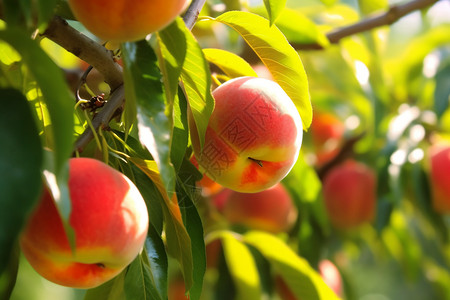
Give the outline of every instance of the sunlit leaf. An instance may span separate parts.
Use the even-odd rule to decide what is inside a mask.
[[[2,230],[0,236],[0,275],[8,262],[15,241],[25,222],[30,211],[39,197],[42,186],[41,173],[43,158],[41,143],[35,123],[26,98],[18,90],[8,89],[0,89],[0,101],[2,109],[0,111],[0,139],[2,143],[0,150],[0,174],[4,174],[0,183],[0,190],[2,195],[0,203],[0,226]]]
[[[185,160],[184,161],[185,163],[181,166],[179,179],[177,183],[177,195],[179,200],[179,204],[185,226],[191,239],[193,262],[193,285],[189,291],[190,300],[195,300],[200,299],[203,287],[203,280],[206,268],[206,258],[203,225],[200,215],[194,202],[198,195],[196,191],[195,180],[196,178],[192,175],[196,170],[194,166]]]
[[[221,235],[221,239],[224,253],[227,265],[236,288],[236,299],[241,300],[260,300],[262,296],[261,294],[260,281],[257,267],[250,251],[245,244],[241,241],[231,232],[223,232]]]
[[[215,20],[225,24],[236,30],[255,52],[270,71],[275,81],[282,87],[292,100],[297,107],[301,116],[304,130],[308,129],[312,120],[312,107],[310,99],[308,83],[307,77],[301,60],[298,54],[290,45],[279,29],[275,26],[270,26],[269,21],[255,14],[239,11],[227,12],[219,16]]]
[[[284,8],[286,4],[286,0],[264,0],[264,4],[266,9],[269,16],[270,23],[271,27],[274,24],[281,12]]]
[[[377,1],[371,0],[358,0],[358,2],[360,9],[364,14],[368,15],[377,12],[381,10],[385,10],[389,7],[389,3],[388,0],[375,0]]]
[[[330,44],[328,39],[326,36],[314,22],[303,14],[298,10],[293,9],[285,8],[280,15],[276,21],[275,24],[286,37],[289,42],[301,44],[318,44],[322,46],[322,47],[326,47]],[[266,17],[266,14],[260,9],[256,9],[252,11]]]
[[[184,89],[187,96],[189,106],[193,116],[198,133],[201,147],[203,147],[205,133],[211,115],[214,108],[214,100],[211,94],[211,77],[208,63],[204,56],[201,48],[192,34],[186,27],[180,28],[186,37],[187,45],[187,51],[181,74]]]
[[[157,64],[156,56],[153,50],[146,41],[141,41],[134,43],[124,43],[122,47],[124,66],[124,78],[126,95],[127,101],[135,102],[137,107],[137,114],[139,138],[143,145],[149,150],[157,164],[165,190],[169,195],[174,192],[175,178],[175,172],[173,167],[170,162],[170,143],[171,125],[166,113],[165,98],[161,83],[161,74]]]
[[[180,209],[177,200],[177,195],[174,193],[171,199],[170,199],[165,191],[164,186],[160,178],[157,166],[154,161],[146,160],[132,157],[128,159],[142,170],[154,183],[162,195],[164,200],[161,204],[163,209],[164,216],[167,247],[167,251],[180,263],[187,289],[191,287],[193,283],[193,261],[191,249],[191,241],[182,220]]]
[[[243,236],[244,242],[249,244],[256,248],[270,263],[276,273],[280,275],[294,294],[301,299],[312,299],[310,300],[321,299],[328,300],[335,299],[339,299],[335,294],[325,283],[320,276],[309,264],[306,260],[300,257],[287,245],[280,239],[273,235],[264,232],[250,231]]]
[[[163,80],[165,87],[166,94],[168,99],[168,103],[173,103],[176,93],[177,93],[182,67],[186,57],[187,46],[186,33],[182,30],[185,28],[185,24],[181,18],[178,18],[168,26],[162,30],[157,32],[158,42],[160,54],[159,64],[163,75]]]
[[[73,116],[73,98],[69,93],[69,89],[62,71],[30,37],[25,33],[19,30],[10,28],[4,31],[0,31],[0,39],[7,42],[19,53],[35,79],[43,95],[43,100],[49,112],[52,125],[53,147],[50,157],[51,161],[49,162],[52,167],[49,173],[53,179],[53,189],[51,186],[52,193],[65,224],[66,231],[72,244],[73,240],[73,234],[70,229],[67,222],[71,209],[70,198],[67,185],[68,175],[68,158],[71,156],[73,144],[73,129],[74,125]]]
[[[250,76],[257,77],[257,75],[253,68],[244,59],[237,55],[231,52],[225,50],[219,49],[207,48],[202,50],[206,58],[210,63],[214,64],[220,68],[228,77],[233,78],[243,76]]]
[[[171,152],[170,152],[172,164],[173,164],[176,170],[179,170],[185,155],[189,140],[189,134],[187,110],[187,100],[181,90],[175,100],[173,108],[173,121],[174,125],[173,128],[172,137]]]

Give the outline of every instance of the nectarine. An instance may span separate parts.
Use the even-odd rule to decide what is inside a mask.
[[[214,90],[215,108],[212,114],[207,127],[203,149],[200,149],[200,141],[197,130],[192,114],[189,114],[189,123],[194,153],[199,165],[199,169],[213,180],[226,187],[241,192],[257,192],[267,189],[282,180],[289,172],[297,160],[303,136],[301,119],[297,109],[292,101],[280,86],[273,81],[267,79],[250,77],[241,77],[227,81]]]
[[[282,232],[291,228],[295,221],[297,216],[297,211],[288,192],[280,182],[273,187],[257,193],[243,193],[231,191],[224,203],[223,214],[230,223],[243,225],[251,229],[263,230],[274,233]]]
[[[450,212],[450,145],[435,145],[430,148],[430,183],[432,195],[432,206],[435,211],[442,214],[449,214]]]
[[[76,18],[90,31],[95,35],[102,39],[114,42],[136,41],[144,38],[148,34],[162,29],[174,20],[187,6],[191,0],[142,0],[138,1],[116,0],[112,1],[106,0],[69,0],[69,4],[72,11]]]
[[[349,160],[334,168],[324,177],[323,184],[323,196],[327,213],[332,224],[337,228],[345,229],[355,227],[372,220],[375,214],[376,196],[376,177],[372,169],[364,164],[351,160]]]
[[[61,218],[49,191],[45,188],[39,203],[31,215],[20,237],[21,248],[26,258],[37,272],[46,279],[61,285],[78,288],[93,288],[111,279],[122,271],[138,254],[142,248],[147,234],[148,224],[148,216],[146,204],[139,192],[132,182],[120,172],[97,160],[89,158],[72,158],[69,162],[69,178],[68,185],[72,204],[69,222],[75,233],[75,248],[72,252]]]
[[[318,269],[319,273],[324,281],[338,296],[342,296],[342,280],[341,275],[339,271],[335,265],[330,261],[326,259],[319,261]]]
[[[310,130],[317,160],[316,164],[321,165],[329,161],[335,157],[339,151],[339,148],[342,141],[345,130],[344,124],[334,115],[328,112],[315,112],[312,121]]]

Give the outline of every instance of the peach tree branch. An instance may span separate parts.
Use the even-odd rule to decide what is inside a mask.
[[[399,5],[392,5],[386,12],[372,16],[357,23],[345,27],[339,28],[326,34],[331,44],[336,44],[343,38],[356,34],[368,31],[382,26],[391,25],[406,15],[414,11],[424,9],[441,0],[414,0],[407,3]],[[318,44],[300,44],[292,43],[293,47],[299,50],[322,49],[322,46]]]
[[[84,35],[69,25],[66,20],[56,15],[49,23],[47,28],[42,35],[48,38],[62,47],[88,63],[98,70],[105,77],[105,82],[109,84],[112,92],[108,101],[99,113],[95,115],[92,121],[93,128],[97,131],[100,128],[107,128],[111,120],[120,112],[125,100],[125,96],[123,84],[123,76],[121,67],[114,61],[112,52],[95,41]],[[188,28],[192,29],[206,0],[193,0],[186,12],[183,19]],[[94,137],[92,130],[89,126],[77,139],[74,146],[75,150],[81,152]]]

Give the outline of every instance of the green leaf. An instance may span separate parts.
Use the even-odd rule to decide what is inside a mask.
[[[27,100],[19,91],[11,89],[0,89],[0,101],[2,109],[0,111],[0,140],[3,144],[0,148],[0,174],[4,174],[0,183],[0,190],[2,195],[0,205],[0,248],[0,273],[2,273],[9,259],[14,243],[32,208],[39,197],[42,186],[41,174],[43,159],[42,148],[34,118],[30,110]]]
[[[18,242],[15,242],[12,248],[11,254],[9,258],[6,262],[6,266],[0,273],[0,299],[10,299],[16,284],[19,266],[20,248]],[[3,258],[2,261],[3,264]]]
[[[5,20],[9,25],[13,25],[22,27],[28,30],[33,30],[46,24],[53,15],[57,4],[58,0],[35,1],[27,0],[6,0],[2,1],[4,12]]]
[[[193,172],[189,169],[190,167],[195,168],[191,163],[184,159],[184,163],[180,171],[180,180],[177,181],[177,192],[179,204],[185,226],[190,237],[192,250],[193,262],[193,285],[189,291],[190,299],[195,300],[201,299],[200,298],[203,286],[203,280],[206,269],[206,259],[203,224],[196,206],[193,200],[197,196],[195,188],[195,178],[192,176]]]
[[[210,63],[214,64],[220,68],[228,77],[232,78],[244,76],[250,76],[257,77],[258,75],[250,65],[244,59],[237,55],[231,52],[225,50],[219,49],[207,48],[202,50],[206,58]]]
[[[129,266],[126,274],[124,287],[126,298],[135,300],[146,299],[163,300],[162,295],[160,295],[156,287],[155,279],[153,275],[147,258],[146,257],[146,251],[143,251]]]
[[[203,52],[200,46],[190,31],[185,26],[180,28],[184,34],[187,42],[187,48],[186,57],[183,66],[181,76],[190,109],[192,113],[200,140],[201,149],[203,147],[206,130],[210,117],[214,108],[214,100],[211,93],[211,77],[208,63],[203,54]]]
[[[250,251],[246,245],[240,240],[238,235],[231,232],[224,231],[220,235],[225,257],[231,276],[236,287],[236,300],[258,300],[262,299],[259,275],[256,264]]]
[[[319,299],[329,300],[334,299],[339,299],[336,295],[326,284],[315,270],[310,266],[306,260],[300,257],[284,242],[275,236],[268,233],[256,231],[250,231],[244,235],[243,240],[257,249],[270,263],[276,273],[280,275],[294,294],[300,299],[314,300]]]
[[[434,93],[434,110],[439,118],[442,116],[447,109],[449,105],[450,97],[450,84],[449,86],[450,78],[450,57],[446,61],[442,62],[438,70],[437,74],[435,75],[436,85]]]
[[[165,98],[161,83],[161,74],[157,64],[157,59],[153,50],[146,40],[133,43],[123,43],[122,47],[124,66],[124,81],[127,101],[135,102],[137,107],[137,118],[138,122],[139,138],[143,145],[149,150],[157,164],[160,175],[166,191],[169,195],[175,191],[175,172],[173,167],[170,162],[170,143],[171,125],[166,113]]]
[[[172,135],[171,156],[171,160],[177,172],[180,168],[182,163],[188,146],[189,138],[188,120],[187,111],[187,101],[184,95],[180,89],[180,91],[177,98],[176,96],[175,101],[173,108],[173,123],[174,123]]]
[[[330,44],[328,39],[326,36],[314,22],[303,14],[298,10],[285,8],[276,21],[275,24],[286,37],[288,41],[301,44],[312,44],[316,43],[320,45],[325,48]],[[266,15],[263,10],[258,8],[252,11],[265,17]]]
[[[264,0],[264,4],[268,14],[269,15],[270,25],[271,26],[273,25],[280,14],[284,8],[286,4],[286,0]]]
[[[167,298],[168,278],[168,261],[165,249],[165,246],[158,232],[153,228],[149,228],[148,235],[146,242],[146,252],[148,263],[152,276],[154,284],[162,300]]]
[[[298,54],[295,50],[288,42],[285,37],[276,26],[270,26],[269,21],[255,14],[239,11],[234,11],[225,13],[214,19],[229,26],[239,33],[242,37],[255,52],[270,71],[275,81],[282,87],[298,108],[302,121],[304,130],[308,129],[312,120],[312,107],[310,99],[307,76],[300,58]]]
[[[125,297],[124,286],[125,278],[127,270],[125,270],[117,276],[111,280],[95,288],[87,290],[85,295],[84,300],[123,300]]]
[[[177,200],[177,196],[174,192],[172,198],[169,198],[161,181],[157,167],[155,162],[132,157],[128,159],[145,173],[154,183],[163,197],[163,201],[161,204],[163,209],[165,224],[165,229],[167,246],[167,250],[170,255],[177,259],[180,264],[187,290],[193,285],[193,259],[191,249],[191,241],[182,220],[181,214]]]
[[[74,125],[73,114],[73,108],[74,98],[69,94],[69,90],[62,71],[47,55],[38,45],[35,40],[31,40],[27,34],[19,30],[13,28],[4,31],[0,31],[0,38],[10,44],[21,56],[37,82],[50,115],[52,126],[52,131],[54,146],[51,157],[52,173],[54,176],[54,188],[59,192],[52,192],[59,210],[64,220],[68,220],[71,208],[69,192],[67,187],[68,173],[68,158],[71,156],[73,144],[73,129]],[[70,239],[71,234],[68,231]]]
[[[159,47],[159,62],[161,71],[163,75],[163,80],[168,101],[168,103],[173,103],[178,89],[181,70],[186,57],[187,43],[186,33],[184,32],[185,24],[181,18],[178,18],[168,26],[162,30],[157,32],[158,43]]]

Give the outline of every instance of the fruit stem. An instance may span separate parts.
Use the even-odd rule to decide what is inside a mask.
[[[254,159],[254,158],[249,157],[247,158],[253,161],[259,165],[261,167],[263,167],[263,164],[261,160]]]

